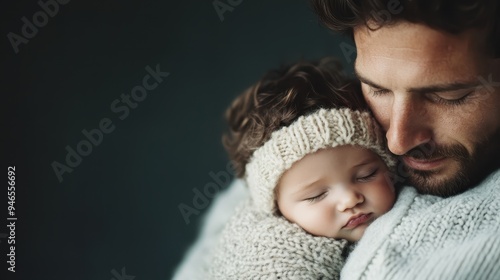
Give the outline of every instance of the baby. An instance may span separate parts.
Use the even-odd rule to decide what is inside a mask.
[[[378,125],[368,112],[360,91],[358,83],[345,77],[338,63],[331,59],[324,59],[317,63],[300,63],[271,72],[235,100],[226,115],[231,129],[224,137],[224,143],[234,165],[237,176],[245,180],[250,192],[250,198],[238,208],[221,235],[221,239],[209,261],[206,269],[209,279],[338,279],[344,261],[347,241],[355,242],[359,240],[370,223],[391,209],[395,201],[396,194],[388,173],[396,162],[385,148],[383,135]]]

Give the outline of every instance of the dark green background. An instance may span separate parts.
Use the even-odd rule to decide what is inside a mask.
[[[193,189],[201,190],[213,180],[208,173],[226,170],[227,157],[219,141],[224,128],[223,112],[232,99],[269,69],[301,58],[314,59],[329,55],[337,55],[352,68],[341,54],[340,43],[350,41],[331,34],[317,22],[306,1],[244,1],[231,12],[224,13],[224,21],[220,20],[211,1],[70,1],[26,44],[21,44],[19,53],[15,54],[7,38],[9,31],[21,35],[22,17],[32,18],[33,14],[41,9],[35,0],[2,5],[2,124],[2,167],[7,177],[7,166],[16,165],[17,198],[16,265],[18,279],[112,279],[111,270],[125,267],[127,274],[136,276],[135,280],[156,279],[169,279],[190,243],[195,239],[201,215],[191,217],[191,222],[186,224],[178,208],[179,204],[192,205]],[[95,129],[102,118],[110,118],[116,127],[72,172],[63,175],[64,181],[59,183],[51,166],[53,160],[64,164],[67,144],[74,148],[84,137],[80,131]],[[123,93],[128,94],[133,87],[141,83],[147,64],[154,68],[156,64],[171,75],[123,120],[110,110],[110,104]],[[16,279],[6,273],[6,243],[4,238],[0,244],[0,264],[2,279]],[[6,232],[6,189],[2,193],[0,233]]]

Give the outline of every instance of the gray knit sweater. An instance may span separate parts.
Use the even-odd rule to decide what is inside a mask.
[[[457,196],[444,199],[432,196],[417,194],[413,188],[406,188],[401,192],[395,205],[392,210],[372,223],[367,229],[363,237],[349,256],[341,275],[342,279],[453,279],[489,279],[496,280],[500,279],[500,171],[496,171],[477,187]]]
[[[393,209],[370,225],[349,258],[341,273],[341,279],[479,279],[500,279],[500,170],[492,174],[478,186],[460,195],[444,199],[431,196],[418,195],[412,188],[406,188],[401,192]],[[230,213],[234,211],[233,205],[250,196],[241,180],[236,180],[230,188],[231,193],[227,193],[217,201],[207,217],[205,229],[211,229],[210,233],[204,233],[177,271],[174,280],[207,279],[202,260],[212,251],[227,220],[221,218],[222,213]]]
[[[330,238],[312,236],[295,224],[290,223],[286,219],[254,209],[250,198],[238,207],[234,215],[226,226],[216,247],[213,255],[207,266],[208,273],[207,278],[221,280],[234,279],[339,279],[340,270],[344,263],[343,251],[348,242],[344,240],[337,240]]]

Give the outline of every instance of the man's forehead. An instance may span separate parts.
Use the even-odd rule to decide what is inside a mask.
[[[458,35],[454,35],[432,29],[424,25],[405,22],[372,30],[366,27],[359,27],[355,29],[354,37],[357,48],[357,56],[355,67],[357,73],[375,82],[384,88],[391,88],[398,89],[450,83],[469,83],[476,79],[481,70],[484,56],[480,54],[473,45],[478,44],[472,40],[474,34],[469,32]]]
[[[411,58],[418,54],[425,54],[420,57],[419,61],[427,59],[434,59],[438,58],[442,59],[452,54],[455,55],[460,53],[470,55],[476,52],[484,37],[482,33],[472,29],[465,31],[460,34],[452,34],[442,31],[433,29],[425,25],[402,21],[375,29],[370,29],[367,25],[362,25],[354,28],[354,38],[358,52],[383,55],[393,59],[406,59]]]

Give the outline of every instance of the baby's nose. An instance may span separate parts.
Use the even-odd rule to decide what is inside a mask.
[[[337,210],[341,212],[342,212],[355,207],[355,206],[364,202],[364,196],[360,193],[355,190],[350,189],[346,189],[341,192],[338,192],[337,203]]]

